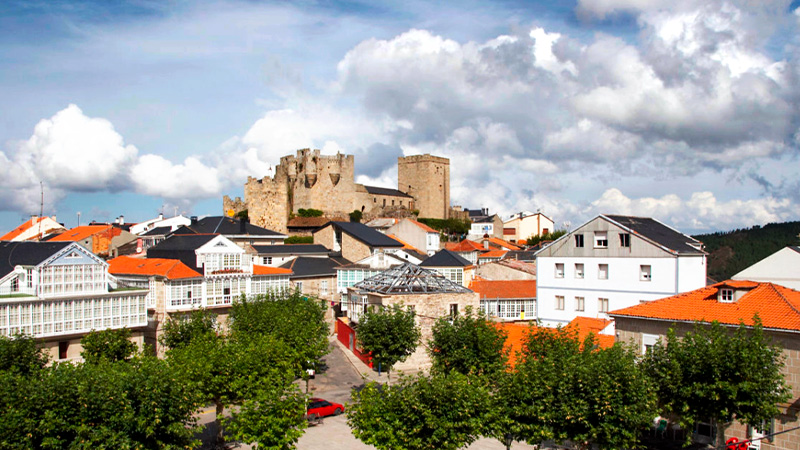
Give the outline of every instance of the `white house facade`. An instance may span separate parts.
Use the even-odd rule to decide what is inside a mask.
[[[738,273],[731,278],[734,280],[748,280],[760,282],[769,282],[800,291],[800,246],[790,246],[784,248]]]
[[[608,318],[608,312],[703,287],[706,281],[706,255],[700,242],[651,218],[607,215],[600,215],[537,252],[537,303],[539,320],[546,326],[566,325],[576,317]]]

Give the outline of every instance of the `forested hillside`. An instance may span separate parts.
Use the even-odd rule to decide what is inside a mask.
[[[722,281],[729,278],[749,266],[784,247],[791,245],[800,245],[800,221],[781,223],[773,223],[762,226],[755,226],[751,228],[693,236],[705,244],[705,248],[708,253],[708,277],[718,281]]]

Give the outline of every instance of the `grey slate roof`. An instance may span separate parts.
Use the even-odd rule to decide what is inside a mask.
[[[443,249],[428,258],[419,265],[422,267],[466,267],[472,265],[472,263],[456,253],[446,249]]]
[[[382,195],[395,196],[409,198],[413,198],[413,197],[396,189],[378,187],[372,186],[368,186],[364,185],[367,192],[374,195]]]
[[[660,245],[677,253],[692,253],[697,254],[704,253],[688,243],[692,243],[699,246],[701,242],[677,231],[651,218],[614,215],[603,215],[608,219]]]
[[[790,246],[788,247],[798,253],[800,253],[800,246]]]
[[[73,243],[69,242],[23,241],[0,241],[0,278],[4,277],[14,270],[14,267],[18,265],[27,266],[36,266]]]
[[[403,247],[403,244],[363,224],[355,222],[333,221],[330,224],[371,247]]]
[[[535,261],[535,251],[523,250],[516,251],[512,250],[507,252],[502,259],[511,259],[523,261]]]
[[[210,234],[190,234],[186,235],[173,235],[156,245],[147,250],[147,258],[154,258],[178,259],[189,267],[203,273],[201,268],[197,266],[197,257],[195,250],[216,237],[218,235]]]
[[[289,279],[331,276],[336,276],[335,268],[344,265],[344,263],[349,264],[349,261],[342,258],[332,258],[306,257],[300,256],[280,266],[282,268],[291,269],[293,272]]]
[[[314,254],[328,254],[331,252],[325,246],[317,244],[290,244],[286,245],[252,245],[253,249],[260,255],[291,255]]]
[[[141,234],[141,236],[165,236],[169,234],[170,234],[172,228],[170,226],[166,226],[164,227],[157,227],[150,230],[145,233]]]
[[[242,225],[241,220],[223,216],[210,216],[199,220],[187,226],[184,226],[175,231],[174,234],[220,234],[228,236],[235,236],[245,235],[282,238],[286,235],[268,229],[256,226],[248,222],[244,222],[244,230],[242,230]]]

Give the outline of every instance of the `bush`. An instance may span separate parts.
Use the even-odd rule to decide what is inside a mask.
[[[290,237],[284,240],[284,244],[313,244],[313,236],[290,236]]]
[[[320,217],[323,215],[323,211],[315,209],[302,209],[302,208],[298,210],[298,216],[301,217]]]

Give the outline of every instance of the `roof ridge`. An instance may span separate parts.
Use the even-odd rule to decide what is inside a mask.
[[[772,288],[785,303],[793,310],[799,315],[800,315],[800,310],[798,310],[798,308],[794,306],[792,302],[787,299],[777,288],[773,283],[769,282],[765,283],[765,284]]]

